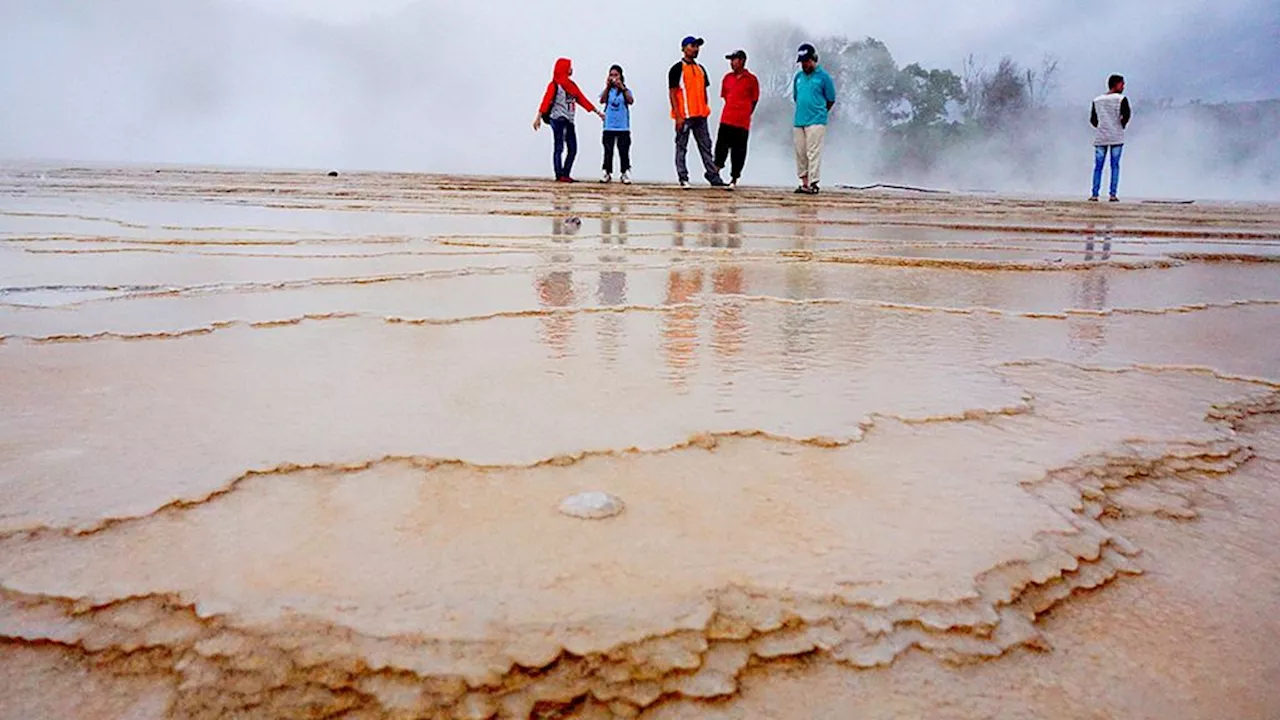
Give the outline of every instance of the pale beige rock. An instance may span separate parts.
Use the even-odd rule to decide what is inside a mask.
[[[1161,717],[1266,717],[1274,704],[1274,581],[1280,363],[1280,210],[1271,205],[1109,206],[1106,227],[1084,203],[965,197],[918,199],[834,194],[800,204],[764,190],[703,197],[638,187],[641,195],[528,182],[354,174],[319,187],[310,174],[54,169],[38,194],[0,168],[0,679],[0,717],[528,717],[688,716],[867,717],[1139,717],[1148,709]]]

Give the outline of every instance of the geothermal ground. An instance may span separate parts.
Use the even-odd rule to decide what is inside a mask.
[[[1277,718],[1280,710],[1280,206],[1084,202],[854,191],[799,198],[778,190],[715,191],[399,175],[8,167],[0,180],[0,718]],[[559,512],[562,500],[589,490],[612,494],[621,513],[590,520]]]

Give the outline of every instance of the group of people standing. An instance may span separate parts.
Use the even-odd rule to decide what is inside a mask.
[[[746,69],[747,53],[742,49],[726,55],[731,70],[722,78],[720,96],[724,103],[713,149],[709,124],[711,79],[705,67],[697,61],[705,39],[687,35],[681,42],[682,56],[668,71],[669,104],[675,128],[675,170],[681,188],[690,188],[687,154],[689,139],[692,135],[704,168],[704,177],[711,186],[735,189],[745,166],[752,117],[760,99],[758,78]],[[533,125],[535,132],[544,122],[551,126],[554,138],[553,165],[557,182],[575,182],[571,174],[578,147],[574,122],[577,104],[602,118],[604,155],[602,183],[613,182],[613,152],[620,154],[621,183],[630,184],[630,109],[636,99],[626,84],[622,66],[612,65],[598,100],[603,109],[597,109],[572,79],[572,62],[566,58],[558,59]],[[796,61],[800,67],[791,80],[794,109],[793,134],[799,194],[819,194],[823,147],[829,114],[837,98],[833,79],[820,65],[815,46],[805,43],[798,48]],[[1103,172],[1108,156],[1111,164],[1110,201],[1117,201],[1120,159],[1131,112],[1122,75],[1112,75],[1108,80],[1108,92],[1092,101],[1091,123],[1095,129],[1095,164],[1090,201],[1098,201]],[[730,179],[726,184],[721,173],[729,161]]]
[[[752,117],[761,97],[758,78],[746,69],[747,53],[742,49],[726,55],[731,70],[722,78],[720,96],[724,103],[714,145],[709,127],[711,81],[706,68],[697,61],[705,39],[689,36],[681,41],[682,57],[668,71],[669,105],[675,128],[675,168],[680,187],[691,188],[687,163],[689,138],[693,136],[709,185],[734,190],[745,167]],[[621,183],[630,184],[630,109],[636,99],[626,85],[623,68],[615,64],[611,67],[597,108],[572,79],[572,62],[566,58],[558,59],[533,124],[536,131],[545,123],[551,126],[554,140],[553,165],[557,182],[573,182],[572,169],[578,148],[574,120],[578,104],[604,121],[603,143],[604,151],[602,183],[613,182],[613,160],[615,148],[620,156]],[[811,44],[799,47],[797,61],[801,67],[794,77],[792,92],[795,107],[794,137],[798,178],[797,193],[815,194],[819,192],[821,157],[829,112],[836,99],[834,81],[818,64],[817,52]],[[731,175],[728,183],[721,177],[727,161]]]

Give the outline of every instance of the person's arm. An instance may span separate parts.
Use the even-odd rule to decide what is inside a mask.
[[[533,128],[535,131],[539,130],[542,124],[542,117],[548,113],[554,100],[556,90],[556,86],[553,81],[549,85],[540,104],[538,112],[533,123]]]
[[[681,82],[682,70],[681,63],[677,63],[670,69],[668,77],[669,95],[672,116],[676,124],[677,131],[682,129],[685,119],[683,94],[681,88]]]
[[[604,115],[602,110],[596,108],[576,84],[571,84],[570,90],[579,103],[587,110],[602,118]]]
[[[553,82],[549,83],[539,107],[539,115],[544,115],[549,112],[554,101],[557,85]]]
[[[748,83],[748,96],[751,101],[751,110],[753,114],[760,100],[760,90],[758,80],[754,75],[750,75]]]
[[[1099,121],[1096,108],[1096,103],[1091,103],[1091,113],[1090,122],[1093,127],[1097,128],[1099,124]]]
[[[826,100],[826,106],[828,111],[831,110],[835,103],[836,97],[836,92],[833,79],[827,73],[824,77],[824,96]]]
[[[634,104],[634,97],[632,93],[629,89],[624,89],[624,96],[626,104],[630,105]]]
[[[1120,115],[1122,128],[1126,128],[1131,118],[1131,109],[1127,97],[1122,99],[1120,110]]]

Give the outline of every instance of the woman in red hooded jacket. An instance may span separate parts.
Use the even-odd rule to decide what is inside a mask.
[[[554,138],[553,165],[558,182],[572,182],[571,173],[577,150],[577,142],[574,124],[576,103],[604,119],[604,113],[595,107],[571,79],[572,65],[569,59],[561,58],[556,61],[552,80],[548,85],[533,125],[536,132],[544,121],[551,125]],[[567,154],[561,159],[567,145]]]

